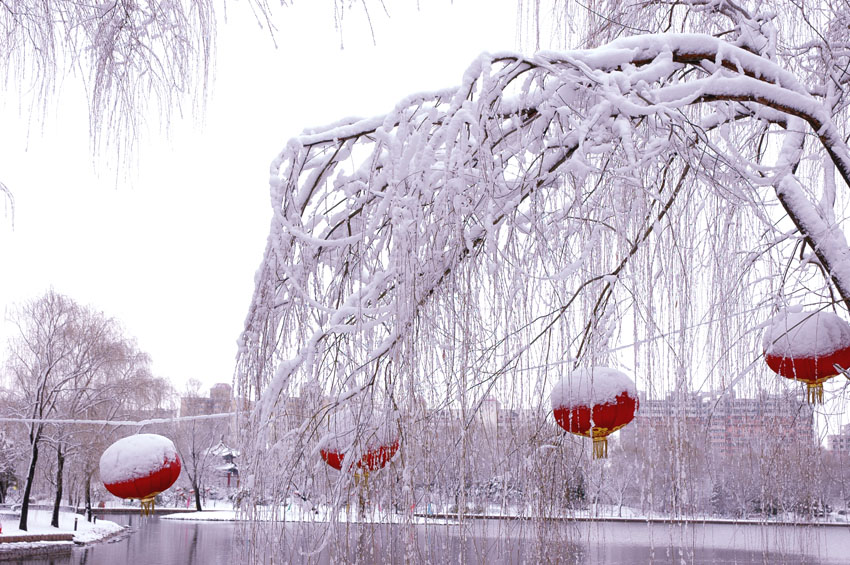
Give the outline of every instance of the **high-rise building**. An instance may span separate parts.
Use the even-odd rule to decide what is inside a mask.
[[[621,441],[625,443],[637,441],[638,437],[652,430],[683,434],[687,431],[695,441],[714,451],[727,454],[750,448],[757,442],[764,442],[767,438],[806,443],[815,443],[813,408],[798,394],[761,394],[754,398],[739,398],[732,392],[714,396],[696,393],[682,393],[672,392],[662,399],[647,399],[645,393],[640,393],[640,406],[633,422],[621,431]]]
[[[832,434],[827,436],[827,449],[833,452],[846,454],[850,453],[850,424],[842,426],[840,434]]]
[[[218,383],[211,388],[209,397],[193,396],[181,397],[180,416],[184,417],[217,414],[228,413],[234,411],[233,399],[231,385],[224,383]]]

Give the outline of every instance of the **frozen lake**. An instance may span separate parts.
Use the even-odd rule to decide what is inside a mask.
[[[422,563],[564,563],[580,565],[652,563],[747,564],[812,564],[847,563],[850,552],[850,526],[771,526],[720,524],[673,525],[626,522],[535,523],[528,521],[469,521],[462,529],[457,525],[414,526],[411,530],[399,525],[377,524],[342,524],[333,526],[348,534],[338,536],[321,551],[311,557],[303,555],[326,532],[327,524],[291,524],[281,531],[272,533],[276,563],[402,563],[407,552],[414,561]],[[40,558],[17,563],[53,565],[116,565],[126,563],[141,565],[229,565],[240,562],[240,532],[234,523],[180,521],[124,515],[109,518],[133,526],[132,534],[121,539],[74,550],[70,557]],[[411,535],[416,537],[415,543],[408,543]],[[250,543],[260,543],[261,537]]]

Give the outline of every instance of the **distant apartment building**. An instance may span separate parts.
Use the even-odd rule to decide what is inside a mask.
[[[669,434],[687,432],[703,445],[717,453],[729,454],[750,448],[757,442],[763,442],[768,438],[784,441],[807,443],[815,442],[813,409],[802,396],[795,394],[763,394],[753,398],[739,398],[732,392],[718,396],[713,396],[696,393],[673,393],[662,399],[648,399],[644,393],[640,393],[640,406],[633,423],[622,430],[620,439],[625,444],[636,441],[639,436],[650,431],[664,431]]]
[[[832,452],[844,454],[850,454],[850,424],[842,426],[840,434],[827,435],[827,449]]]
[[[500,433],[511,433],[527,426],[535,420],[534,414],[533,410],[521,408],[504,408],[499,410],[498,417],[497,427]]]
[[[277,404],[277,410],[269,416],[269,428],[270,432],[269,441],[273,443],[294,430],[299,430],[305,423],[312,422],[317,427],[321,427],[321,422],[313,417],[325,418],[329,407],[333,405],[332,399],[324,395],[318,382],[314,380],[301,385],[298,396],[282,396]]]
[[[209,397],[193,396],[181,397],[180,410],[180,416],[184,417],[228,413],[234,411],[234,406],[231,385],[224,383],[218,383],[211,388]]]
[[[501,411],[501,404],[497,399],[491,396],[483,398],[477,410],[476,416],[485,428],[496,431],[498,427],[499,415]]]
[[[236,399],[233,398],[231,385],[224,383],[218,383],[212,387],[208,397],[196,396],[186,396],[180,398],[180,417],[206,416],[217,414],[226,414],[234,412],[236,408]],[[219,426],[221,435],[226,438],[231,438],[235,430],[233,425],[235,418],[229,417]]]
[[[492,396],[487,396],[477,406],[473,405],[468,413],[467,421],[485,433],[494,437],[506,434],[510,434],[530,425],[536,421],[534,410],[523,408],[503,407],[500,401]],[[426,419],[432,428],[459,428],[464,422],[462,409],[453,407],[451,408],[434,408],[426,410]]]
[[[285,430],[295,429],[301,427],[303,423],[317,414],[321,416],[325,415],[323,408],[329,407],[332,403],[330,398],[324,395],[317,381],[311,381],[304,384],[300,387],[298,396],[293,396],[282,398],[283,413],[278,416],[283,419],[283,426]]]
[[[471,407],[466,413],[466,418],[464,418],[464,411],[456,407],[426,409],[426,420],[433,429],[459,428],[466,423],[465,419],[491,433],[497,432],[502,412],[500,402],[492,397],[486,397],[476,406]]]
[[[795,393],[784,395],[762,395],[756,398],[736,398],[732,396],[723,397],[718,402],[709,402],[709,415],[708,426],[710,445],[722,452],[736,451],[751,446],[753,442],[772,437],[788,442],[804,444],[813,444],[816,440],[814,424],[814,412],[811,405],[801,396]]]

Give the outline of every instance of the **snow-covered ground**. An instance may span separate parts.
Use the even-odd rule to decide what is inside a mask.
[[[261,521],[264,517],[291,522],[328,522],[332,521],[343,522],[398,523],[405,522],[405,515],[380,507],[374,507],[361,514],[353,504],[347,508],[335,509],[329,506],[323,505],[313,507],[307,504],[291,504],[279,509],[276,515],[272,516],[271,509],[265,508],[260,509],[257,516]],[[222,508],[215,510],[206,510],[202,512],[194,512],[178,513],[162,516],[163,519],[172,520],[223,521],[235,521],[239,519],[235,510]],[[413,518],[415,523],[420,523],[440,521],[417,516]]]
[[[178,513],[162,516],[162,519],[171,520],[186,520],[209,521],[236,521],[236,512],[233,510],[206,510],[201,512],[192,512]]]
[[[98,519],[96,523],[86,521],[84,516],[69,512],[60,512],[59,519],[60,528],[55,528],[50,525],[52,512],[48,510],[30,510],[28,521],[28,530],[24,531],[19,529],[19,517],[14,517],[9,514],[0,514],[0,524],[2,524],[2,531],[0,537],[27,535],[48,534],[69,533],[74,534],[74,543],[92,543],[121,531],[123,527],[111,521]],[[42,543],[56,543],[54,542],[38,542]]]
[[[737,524],[796,524],[800,525],[817,524],[843,524],[848,522],[848,516],[832,513],[820,519],[803,518],[789,514],[781,514],[769,517],[757,516],[743,518],[707,516],[676,516],[660,513],[643,513],[638,509],[625,506],[600,505],[595,507],[568,510],[545,517],[584,520],[617,521],[644,521],[703,522]],[[266,516],[271,519],[293,522],[349,522],[400,523],[405,521],[405,515],[380,507],[374,507],[363,514],[359,513],[355,505],[334,510],[331,506],[321,505],[312,507],[308,504],[291,504],[279,510],[275,516],[271,516],[271,509],[261,508],[256,517],[261,520]],[[236,521],[241,519],[227,501],[220,501],[214,508],[208,507],[202,512],[189,512],[166,515],[161,519],[200,521]],[[505,519],[528,518],[534,514],[529,509],[516,506],[490,505],[465,512],[466,519],[485,518]],[[430,504],[417,507],[414,511],[413,523],[456,522],[452,518],[456,512],[448,507]]]

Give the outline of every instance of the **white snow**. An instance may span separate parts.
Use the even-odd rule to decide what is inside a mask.
[[[284,520],[288,522],[302,522],[325,523],[333,522],[344,523],[360,522],[365,523],[404,523],[409,519],[405,514],[396,512],[391,506],[376,504],[362,509],[353,504],[345,508],[338,508],[325,504],[313,506],[307,503],[298,504],[290,503],[278,508],[276,514],[271,513],[272,508],[262,508],[268,512],[266,520]],[[235,510],[210,511],[178,513],[162,516],[163,520],[202,521],[242,521],[248,518],[238,516]],[[413,516],[410,523],[421,524],[442,524],[451,523],[451,520]],[[263,520],[263,514],[261,510],[258,520]]]
[[[74,543],[91,543],[120,531],[124,528],[112,521],[99,519],[95,522],[87,522],[84,516],[70,512],[59,512],[59,528],[55,528],[50,525],[52,511],[46,510],[30,509],[28,517],[28,531],[18,529],[19,516],[11,520],[7,515],[0,518],[2,525],[2,533],[0,537],[11,536],[70,533],[74,534]],[[35,543],[58,543],[56,542],[31,542]]]
[[[385,414],[373,417],[362,414],[355,415],[351,409],[347,409],[337,412],[332,418],[329,432],[320,440],[317,449],[323,449],[337,452],[346,453],[358,442],[364,452],[369,450],[391,445],[396,441],[398,436],[394,421]]]
[[[551,401],[553,409],[564,408],[571,408],[577,406],[588,406],[613,402],[617,396],[625,392],[636,399],[637,395],[636,386],[630,377],[618,370],[606,367],[593,367],[589,369],[580,368],[569,374],[556,384],[551,394]]]
[[[105,483],[119,483],[146,476],[163,465],[167,461],[173,461],[178,458],[177,451],[172,441],[160,435],[154,434],[137,434],[119,440],[106,449],[100,459],[100,478]]]
[[[185,512],[163,515],[160,519],[171,520],[209,521],[237,521],[236,510],[205,510],[200,512]]]
[[[850,294],[850,252],[846,238],[840,225],[828,219],[834,217],[834,213],[824,212],[807,197],[806,190],[793,172],[800,158],[805,139],[803,120],[794,116],[788,116],[788,131],[793,133],[786,135],[776,162],[776,169],[785,172],[774,181],[776,193],[782,203],[795,216],[795,223],[800,231],[809,238],[829,272],[832,280],[845,295]],[[845,154],[845,150],[831,150],[831,154],[849,167],[850,159]],[[821,135],[822,139],[834,137],[834,126],[831,126]],[[839,142],[836,146],[844,144]]]
[[[763,347],[766,354],[796,358],[825,356],[850,345],[850,324],[833,313],[820,311],[821,312],[803,311],[793,312],[785,311],[771,319],[763,338]]]
[[[307,424],[276,441],[276,457],[268,457],[272,423],[286,417],[286,400],[296,383],[317,378],[335,410],[392,393],[404,416],[394,423],[441,462],[420,471],[416,452],[396,465],[401,489],[440,480],[441,467],[475,457],[475,481],[488,476],[490,461],[500,461],[499,442],[466,442],[475,427],[485,429],[501,415],[461,419],[497,381],[511,397],[502,408],[522,423],[525,390],[536,390],[554,365],[549,342],[576,335],[602,290],[611,300],[583,337],[588,357],[605,358],[626,347],[634,351],[634,366],[665,392],[694,377],[711,390],[728,390],[752,370],[751,327],[730,321],[755,303],[766,309],[778,266],[797,238],[766,194],[771,187],[840,290],[850,289],[850,252],[840,224],[829,211],[834,190],[821,199],[812,177],[818,168],[798,165],[809,161],[816,133],[842,175],[850,168],[844,144],[832,119],[832,106],[772,59],[709,35],[664,34],[621,39],[593,50],[481,57],[469,67],[459,88],[402,102],[384,119],[348,120],[292,140],[272,166],[271,196],[274,218],[241,345],[237,379],[244,388],[260,394],[240,465],[252,520],[259,504],[279,505],[292,489],[343,505],[351,477],[316,481],[311,473],[327,470],[300,446],[315,444]],[[611,403],[621,394],[638,395],[632,378],[617,370],[598,367],[571,372],[553,388],[550,399],[554,409]],[[345,453],[349,467],[370,447],[393,440],[370,418],[340,418],[325,429],[317,447]],[[524,471],[538,446],[521,439],[507,473],[526,492],[539,492],[538,480]],[[611,499],[624,500],[637,476],[626,464],[592,487],[599,492],[612,485]],[[765,154],[780,156],[775,168],[750,149],[753,132],[765,133]],[[811,287],[801,268],[781,280],[796,299],[796,277]],[[260,487],[267,475],[281,485],[268,497]],[[439,390],[433,404],[417,388]],[[632,330],[634,343],[624,347],[617,342]],[[751,33],[741,45],[765,44]],[[721,488],[734,476],[722,466]],[[735,512],[751,513],[746,497]],[[700,478],[681,483],[703,489]],[[676,448],[670,457],[691,457]],[[682,249],[681,240],[702,243]],[[766,117],[783,126],[768,128]],[[622,488],[604,480],[623,480]]]

